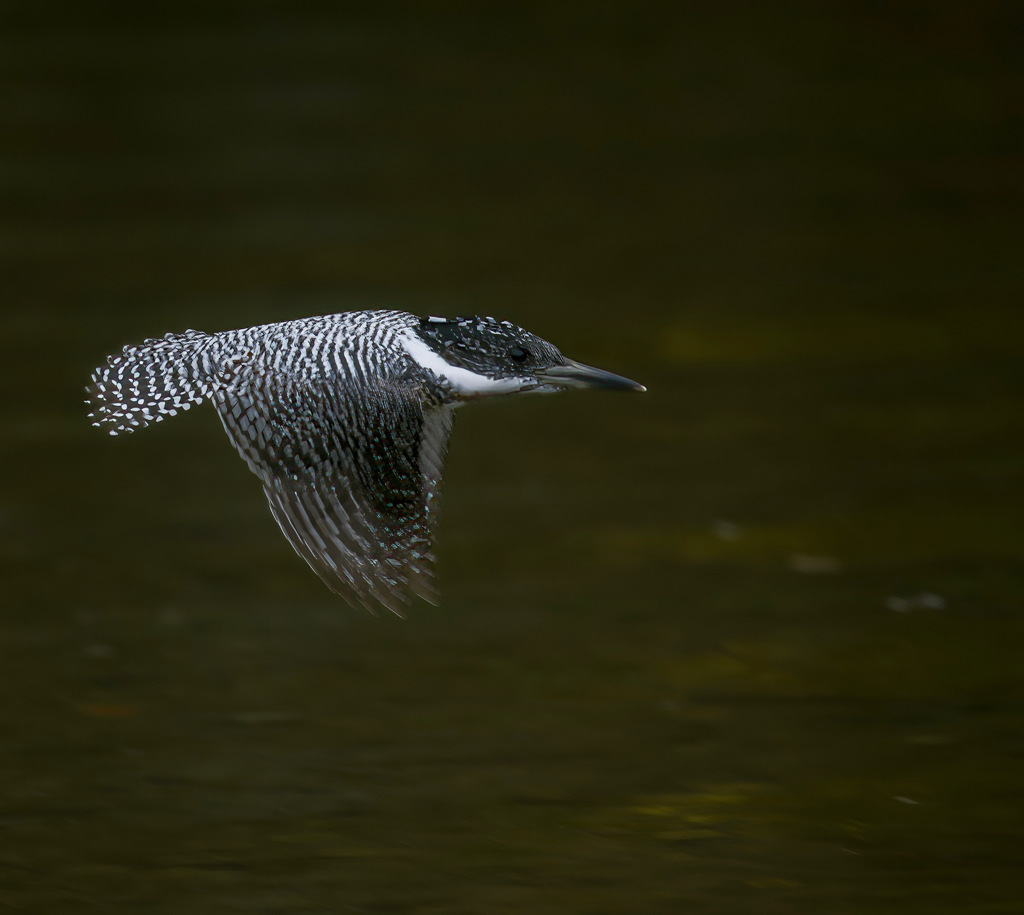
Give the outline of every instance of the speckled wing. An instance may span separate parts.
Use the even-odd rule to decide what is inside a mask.
[[[225,363],[213,387],[212,399],[230,439],[254,473],[262,480],[272,513],[291,544],[332,591],[371,610],[375,600],[397,613],[412,592],[434,603],[432,539],[438,488],[451,424],[450,409],[425,407],[417,388],[399,377],[372,389],[363,380],[346,384],[345,379],[298,376],[275,372],[249,353]]]

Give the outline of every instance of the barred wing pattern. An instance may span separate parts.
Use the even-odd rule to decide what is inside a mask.
[[[360,385],[343,385],[344,395],[339,397],[337,382],[268,373],[260,361],[238,363],[214,385],[213,401],[230,439],[262,483],[272,512],[289,542],[331,590],[370,609],[372,599],[398,613],[408,591],[436,603],[432,571],[432,541],[435,501],[450,427],[450,412],[443,408],[425,411],[416,389],[397,382],[368,396]]]

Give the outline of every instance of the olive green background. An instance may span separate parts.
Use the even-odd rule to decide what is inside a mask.
[[[6,3],[0,17],[0,581],[0,909],[61,913],[861,913],[1012,913],[1024,908],[1024,788],[1022,381],[1024,186],[1020,7],[986,2],[216,4],[118,5]],[[341,605],[291,551],[209,409],[116,440],[88,427],[81,393],[92,367],[123,344],[190,327],[211,331],[353,308],[507,317],[556,343],[570,356],[644,381],[648,395],[527,397],[466,408],[455,423],[439,545],[443,606],[414,605],[407,620],[370,616]]]

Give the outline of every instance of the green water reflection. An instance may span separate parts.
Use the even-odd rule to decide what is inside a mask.
[[[350,16],[325,5],[219,13],[185,4],[172,13],[84,18],[80,10],[24,9],[1,38],[4,310],[0,326],[0,568],[3,572],[0,906],[23,911],[604,913],[1019,912],[1022,898],[1022,472],[1021,133],[1010,102],[1022,87],[1013,13],[997,7],[784,4],[724,11],[681,4],[402,8]],[[571,356],[642,380],[649,394],[512,400],[463,411],[453,440],[439,550],[443,603],[398,622],[341,606],[291,552],[213,416],[197,411],[122,442],[88,429],[78,394],[95,362],[127,341],[191,326],[212,330],[366,306],[506,316],[555,341]]]

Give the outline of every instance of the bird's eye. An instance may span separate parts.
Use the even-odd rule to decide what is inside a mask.
[[[523,362],[529,357],[530,353],[521,347],[515,346],[509,352],[509,357],[516,362]]]

